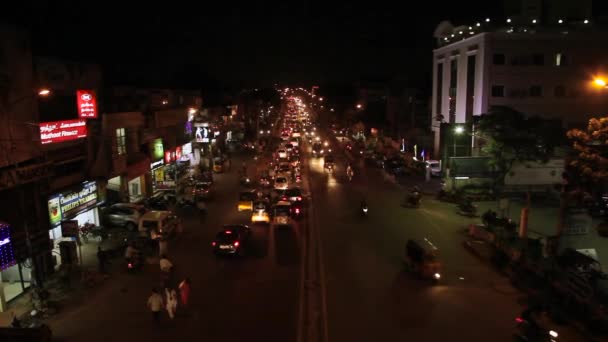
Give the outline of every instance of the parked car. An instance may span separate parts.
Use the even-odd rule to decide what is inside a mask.
[[[124,227],[131,231],[135,231],[138,225],[141,216],[147,212],[143,205],[128,203],[116,203],[102,210],[102,223],[110,225]]]
[[[138,228],[140,235],[154,239],[165,238],[177,230],[178,225],[180,224],[177,216],[170,211],[158,211],[154,210],[145,213],[140,219]]]
[[[425,162],[427,167],[430,168],[431,176],[438,177],[442,176],[441,175],[441,165],[440,161],[434,160],[428,160]]]

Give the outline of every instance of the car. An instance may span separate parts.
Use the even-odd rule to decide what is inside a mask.
[[[285,148],[288,152],[292,152],[294,149],[294,145],[290,143],[287,143],[283,146],[285,146]]]
[[[273,211],[273,218],[272,222],[274,226],[292,226],[291,213],[291,203],[287,201],[280,201],[275,204]]]
[[[259,180],[259,186],[266,188],[271,186],[272,182],[272,180],[270,176],[261,176]]]
[[[278,158],[288,158],[287,150],[283,149],[279,149],[277,152]]]
[[[280,162],[277,168],[277,173],[285,175],[287,177],[291,175],[291,164],[288,162]]]
[[[312,147],[312,150],[313,156],[318,157],[320,157],[323,153],[324,152],[323,149],[322,144],[319,142],[315,142]]]
[[[116,203],[102,210],[102,221],[106,224],[123,227],[130,231],[135,231],[138,227],[141,216],[147,212],[143,205],[139,205],[130,203]]]
[[[291,203],[300,202],[303,200],[302,191],[298,188],[291,188],[286,190],[285,195],[286,200],[287,200]]]
[[[278,190],[286,190],[288,187],[288,182],[287,178],[283,176],[280,176],[275,178],[274,188]]]
[[[225,225],[221,231],[217,233],[215,238],[211,243],[213,251],[216,255],[243,255],[251,236],[251,231],[249,227],[244,225]]]
[[[239,213],[240,211],[253,210],[253,202],[257,197],[255,191],[244,191],[239,194],[239,200],[237,209],[238,209]]]
[[[172,234],[177,228],[180,223],[178,218],[172,211],[161,211],[153,210],[147,212],[141,216],[138,226],[138,230],[140,235],[154,239],[165,238]]]
[[[434,160],[428,160],[425,162],[427,167],[430,168],[431,176],[438,177],[442,176],[441,175],[441,165],[440,161]]]
[[[294,148],[298,148],[299,146],[299,139],[297,138],[292,138],[290,141],[290,142],[293,146]]]
[[[326,155],[324,158],[323,166],[325,171],[331,172],[334,170],[335,164],[333,156],[329,155]]]
[[[254,207],[252,212],[251,221],[252,224],[259,223],[264,223],[269,224],[270,222],[270,216],[268,212],[268,203],[265,201],[256,201],[258,202],[254,203]]]
[[[291,135],[293,138],[297,138],[301,136],[301,131],[298,129],[294,129],[291,134]]]
[[[196,182],[193,187],[192,192],[193,196],[198,199],[209,199],[211,196],[211,183],[205,182]]]
[[[290,159],[290,163],[292,167],[297,167],[300,163],[300,157],[296,155],[292,155]]]
[[[290,136],[290,134],[286,132],[285,132],[281,134],[281,138],[284,142],[285,141],[289,140]]]

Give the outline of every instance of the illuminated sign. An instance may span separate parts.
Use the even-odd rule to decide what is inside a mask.
[[[54,122],[40,123],[40,132],[41,144],[55,143],[83,138],[87,136],[87,131],[86,120],[82,119],[78,119],[74,120],[58,121]]]
[[[188,143],[182,146],[182,155],[187,155],[191,153],[192,153],[192,143]]]
[[[165,164],[169,164],[174,161],[175,161],[175,152],[173,151],[165,151],[164,156],[164,160]]]
[[[179,146],[175,148],[174,156],[175,160],[180,160],[182,156],[182,148],[183,147]]]
[[[154,162],[150,164],[150,169],[153,170],[158,168],[162,166],[163,166],[164,162],[162,159],[161,160]]]
[[[93,90],[77,90],[77,95],[76,93],[77,101],[78,113],[80,118],[97,118],[97,108],[96,95]]]
[[[81,210],[96,204],[98,201],[97,186],[96,182],[86,182],[78,190],[70,191],[55,195],[49,199],[48,204],[50,222],[52,226],[54,226],[60,223],[62,219],[66,218],[71,215],[77,213]]]
[[[8,268],[16,264],[16,259],[14,254],[13,247],[11,241],[11,226],[4,223],[0,223],[0,271]]]
[[[156,161],[158,160],[162,160],[164,156],[164,150],[163,143],[162,139],[158,138],[159,139],[156,139],[150,143],[151,149],[150,149],[152,156],[151,154],[152,159]]]

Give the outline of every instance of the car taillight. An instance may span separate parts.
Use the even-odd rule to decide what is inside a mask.
[[[301,201],[302,199],[301,195],[300,197],[299,195],[297,198],[297,201]]]
[[[128,264],[128,268],[130,269],[133,268],[133,264],[129,262]]]
[[[212,246],[216,246],[216,242],[215,241],[211,243]]]
[[[526,321],[524,319],[520,317],[516,317],[515,320],[517,323],[522,323]]]
[[[234,246],[237,247],[239,246],[239,242],[237,240],[235,243],[234,241]]]
[[[299,214],[300,213],[300,209],[298,208],[296,208],[295,211],[296,214]]]

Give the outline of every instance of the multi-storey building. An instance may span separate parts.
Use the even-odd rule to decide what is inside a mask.
[[[561,121],[563,128],[579,125],[586,122],[590,117],[604,114],[608,98],[604,94],[605,90],[594,87],[592,81],[594,76],[602,73],[608,54],[608,35],[593,24],[590,18],[573,21],[549,16],[553,22],[544,23],[528,14],[524,16],[505,18],[499,23],[490,18],[468,25],[456,27],[447,22],[440,23],[435,32],[438,44],[433,53],[432,129],[435,133],[435,155],[439,155],[440,147],[455,138],[441,131],[441,123],[464,124],[472,122],[474,117],[487,112],[494,106],[507,106],[523,113]],[[476,145],[473,139],[470,145]]]

